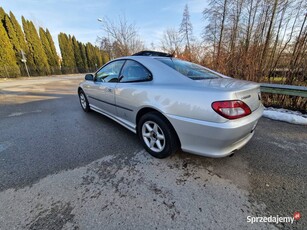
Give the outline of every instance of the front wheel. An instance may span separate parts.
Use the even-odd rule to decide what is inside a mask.
[[[176,152],[178,150],[179,142],[176,134],[173,128],[170,123],[157,112],[152,112],[146,114],[142,116],[138,124],[138,134],[141,141],[145,149],[153,156],[157,158],[165,158]]]
[[[90,111],[90,107],[86,96],[83,90],[80,90],[78,94],[79,96],[79,100],[82,108],[85,112],[89,112]]]

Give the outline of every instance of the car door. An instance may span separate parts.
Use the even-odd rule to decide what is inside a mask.
[[[133,60],[127,60],[124,65],[122,69],[119,83],[116,86],[116,104],[117,116],[127,125],[133,128],[135,121],[135,113],[136,113],[135,109],[140,102],[140,100],[144,100],[145,93],[142,89],[142,85],[147,84],[145,83],[152,80],[152,75],[149,70],[139,63]]]
[[[120,72],[125,60],[118,60],[110,63],[104,66],[99,70],[95,73],[92,87],[88,91],[88,96],[92,107],[94,107],[99,110],[113,116],[117,115],[116,114],[115,100],[114,91],[115,87],[118,82]]]

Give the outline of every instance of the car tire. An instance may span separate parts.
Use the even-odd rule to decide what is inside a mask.
[[[141,141],[144,147],[147,151],[149,153],[153,156],[160,159],[165,158],[169,156],[177,151],[179,147],[179,140],[175,131],[169,121],[157,112],[151,112],[147,113],[141,117],[138,123],[138,134]]]
[[[85,112],[89,112],[90,110],[90,108],[88,100],[83,90],[79,90],[79,94],[78,92],[80,104],[82,108]]]

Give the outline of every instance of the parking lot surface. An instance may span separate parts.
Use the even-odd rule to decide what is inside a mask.
[[[44,77],[27,79],[0,80],[0,229],[234,229],[307,229],[307,127],[261,118],[253,139],[233,156],[219,159],[213,159],[180,152],[166,159],[155,159],[143,150],[137,136],[115,122],[95,112],[85,113],[81,109],[76,92],[77,87],[83,76]],[[301,212],[301,218],[292,223],[250,223],[247,218],[256,217],[292,217],[295,211]]]

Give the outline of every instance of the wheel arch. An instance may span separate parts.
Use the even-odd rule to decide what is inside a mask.
[[[152,112],[156,113],[164,120],[168,123],[168,124],[173,130],[176,135],[178,142],[181,149],[181,142],[176,130],[172,124],[166,116],[160,111],[154,108],[150,107],[144,107],[138,111],[136,117],[136,130],[138,133],[138,124],[141,117],[146,114]]]
[[[77,93],[78,92],[79,95],[80,91],[84,91],[83,90],[79,85],[78,89]]]

